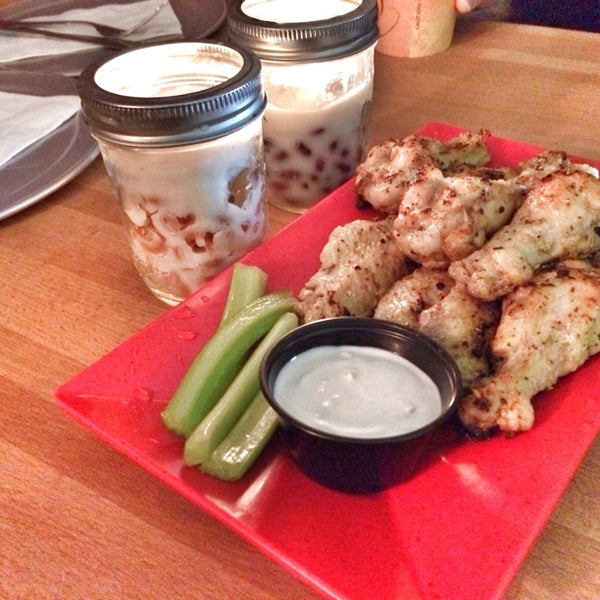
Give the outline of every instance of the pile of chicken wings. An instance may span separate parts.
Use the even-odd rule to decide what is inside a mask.
[[[374,146],[355,173],[356,194],[382,214],[380,219],[355,221],[335,228],[321,253],[319,270],[308,280],[298,296],[297,311],[304,322],[341,315],[366,316],[389,320],[415,329],[435,339],[453,356],[462,374],[466,394],[457,413],[463,426],[474,435],[486,435],[498,429],[510,434],[530,429],[535,421],[532,398],[581,365],[600,349],[600,184],[596,168],[572,162],[564,152],[546,150],[515,168],[489,168],[488,132],[466,132],[445,143],[427,137],[415,135]]]

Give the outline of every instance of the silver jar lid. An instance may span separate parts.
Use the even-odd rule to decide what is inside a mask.
[[[379,34],[377,23],[377,0],[326,0],[309,2],[284,0],[234,0],[229,8],[227,21],[230,37],[234,42],[251,50],[263,59],[281,61],[327,60],[354,54],[374,44]]]
[[[234,45],[215,42],[177,42],[145,47],[125,52],[86,69],[79,77],[79,90],[84,118],[94,134],[107,140],[129,145],[156,146],[183,145],[217,138],[239,129],[262,114],[266,105],[266,97],[262,87],[260,59],[250,51]]]

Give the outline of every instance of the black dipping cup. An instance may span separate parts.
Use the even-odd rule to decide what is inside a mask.
[[[372,493],[382,491],[399,483],[413,475],[434,431],[453,413],[462,394],[462,382],[459,369],[447,352],[431,339],[409,328],[378,319],[351,317],[340,317],[316,321],[302,326],[288,334],[272,347],[261,364],[261,386],[267,400],[283,421],[286,440],[295,463],[310,478],[329,488],[349,493]],[[295,356],[314,347],[324,345],[343,345],[368,346],[387,350],[404,357],[427,374],[439,389],[442,402],[442,414],[426,426],[410,432],[383,438],[367,439],[330,434],[307,425],[288,413],[278,402],[273,392],[276,379],[283,366]]]

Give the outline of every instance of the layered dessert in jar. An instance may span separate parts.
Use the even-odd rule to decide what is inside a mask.
[[[259,120],[251,133],[247,129],[230,134],[227,138],[190,146],[165,149],[137,148],[103,144],[102,154],[124,212],[135,266],[150,290],[162,300],[171,304],[177,303],[261,241],[264,236],[266,221],[264,194],[264,168]]]

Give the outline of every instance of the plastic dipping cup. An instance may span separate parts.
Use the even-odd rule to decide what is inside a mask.
[[[415,58],[435,54],[446,50],[451,44],[453,36],[456,18],[455,0],[378,0],[379,13],[378,20],[380,31],[380,37],[376,49],[379,53],[391,56]]]
[[[452,415],[462,395],[462,382],[460,372],[452,358],[433,340],[411,329],[374,318],[338,317],[315,321],[298,327],[276,343],[269,351],[261,366],[261,386],[267,400],[282,419],[284,438],[291,457],[302,472],[311,479],[329,488],[348,493],[372,493],[382,491],[410,478],[418,469],[433,433]],[[441,415],[414,429],[390,426],[389,413],[382,417],[382,411],[375,409],[372,399],[365,395],[364,402],[372,412],[367,424],[362,423],[362,411],[350,417],[351,427],[335,428],[336,416],[323,425],[308,415],[314,405],[308,395],[294,396],[296,404],[292,407],[278,390],[278,379],[283,370],[302,353],[320,346],[343,346],[348,344],[383,350],[396,354],[411,363],[429,377],[438,389],[441,397]],[[354,402],[342,408],[347,418],[356,406]],[[348,401],[342,392],[335,402],[343,405]],[[412,397],[417,402],[421,402],[421,392]],[[279,385],[286,385],[285,377]],[[340,414],[336,409],[331,414]]]

